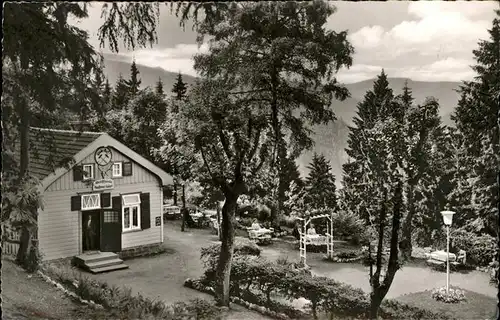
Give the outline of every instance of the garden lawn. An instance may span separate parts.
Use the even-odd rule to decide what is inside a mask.
[[[446,303],[439,301],[437,301],[431,297],[431,290],[427,291],[419,292],[403,295],[396,298],[397,301],[418,307],[430,310],[450,316],[454,319],[462,319],[466,320],[475,319],[497,319],[496,308],[497,300],[491,297],[464,289],[466,300],[458,303]]]

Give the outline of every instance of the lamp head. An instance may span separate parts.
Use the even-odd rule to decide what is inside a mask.
[[[456,213],[452,211],[441,211],[441,213],[443,217],[443,221],[446,226],[451,226],[453,217],[453,215]]]

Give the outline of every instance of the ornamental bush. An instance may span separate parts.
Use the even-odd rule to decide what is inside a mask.
[[[471,232],[463,230],[456,230],[451,236],[454,251],[465,250],[467,255],[467,263],[477,266],[488,266],[495,259],[497,247],[496,240],[495,238],[489,235],[483,235],[479,236]]]
[[[432,291],[431,296],[433,298],[438,301],[441,301],[447,303],[457,303],[461,301],[465,300],[465,295],[464,291],[456,288],[449,288],[449,292],[447,295],[446,291],[446,287],[440,287],[442,288],[437,288]]]
[[[320,277],[312,276],[311,272],[299,264],[291,262],[285,259],[280,259],[277,263],[269,261],[260,257],[251,257],[247,255],[235,254],[232,264],[230,283],[230,293],[232,297],[239,298],[253,304],[259,305],[278,313],[283,313],[292,318],[305,318],[297,316],[299,311],[289,305],[283,304],[283,299],[290,301],[301,298],[307,299],[310,303],[310,309],[313,317],[317,318],[319,313],[327,314],[330,319],[339,318],[343,319],[348,318],[364,319],[368,317],[370,302],[369,296],[362,290],[326,277]],[[380,312],[383,319],[443,319],[443,317],[432,312],[394,302],[384,303]],[[214,289],[206,289],[206,287],[215,288],[215,264],[206,264],[205,276],[200,281],[186,280],[186,285],[209,293]],[[214,252],[213,246],[203,249],[205,260],[210,256],[208,252]],[[282,297],[276,301],[276,297]],[[205,289],[200,287],[205,285]]]

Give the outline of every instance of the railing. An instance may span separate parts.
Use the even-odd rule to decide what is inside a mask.
[[[19,248],[20,240],[20,234],[17,230],[13,230],[8,226],[3,224],[2,229],[2,253],[3,255],[14,256],[16,255]]]
[[[2,225],[2,254],[8,256],[16,256],[19,249],[20,243],[20,232],[14,229],[8,225]],[[32,235],[32,241],[31,239],[33,245],[37,245],[38,241],[37,238],[38,238],[36,233]]]

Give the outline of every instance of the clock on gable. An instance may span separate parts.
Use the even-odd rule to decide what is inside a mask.
[[[100,147],[96,150],[95,154],[94,159],[95,157],[95,162],[100,166],[104,166],[110,163],[112,159],[112,153],[110,148],[108,147]]]

